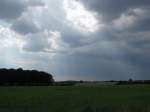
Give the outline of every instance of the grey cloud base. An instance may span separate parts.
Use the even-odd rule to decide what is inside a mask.
[[[104,27],[95,32],[91,33],[84,33],[75,28],[66,18],[66,13],[63,7],[63,0],[43,0],[39,1],[39,0],[34,1],[30,0],[0,0],[0,19],[4,22],[11,24],[9,28],[22,36],[26,44],[22,48],[23,52],[15,51],[12,56],[17,57],[19,61],[15,64],[7,63],[6,65],[3,59],[4,57],[0,56],[0,67],[17,67],[21,66],[30,69],[35,68],[46,71],[52,73],[57,80],[70,80],[68,79],[77,80],[120,80],[132,78],[135,79],[150,79],[149,69],[150,63],[150,55],[149,51],[150,47],[149,43],[150,41],[150,16],[149,12],[150,6],[150,0],[83,0],[77,1],[85,7],[85,9],[91,13],[95,13],[97,14],[96,18],[99,22],[104,24]],[[7,51],[12,50],[12,48],[8,48]],[[46,32],[51,32],[49,36]]]

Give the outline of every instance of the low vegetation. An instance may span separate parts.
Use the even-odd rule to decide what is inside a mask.
[[[104,86],[46,86],[38,87],[40,86],[32,87],[0,87],[0,112],[150,112],[150,85],[120,85],[106,86],[102,85]]]

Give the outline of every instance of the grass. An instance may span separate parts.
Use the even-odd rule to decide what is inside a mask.
[[[75,87],[25,87],[0,87],[0,112],[150,112],[150,85],[136,85],[132,86],[128,85],[124,86],[120,86],[95,86],[87,87],[83,86]]]

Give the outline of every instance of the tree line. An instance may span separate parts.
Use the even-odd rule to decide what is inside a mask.
[[[25,85],[32,86],[37,85],[41,86],[44,85],[42,86],[49,85],[53,85],[54,81],[53,77],[52,75],[42,71],[32,70],[24,70],[21,68],[17,69],[0,69],[0,85],[10,86],[17,85]]]

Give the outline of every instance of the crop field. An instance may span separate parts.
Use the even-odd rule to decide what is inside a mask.
[[[115,86],[76,86],[64,87],[56,86],[50,87],[52,86],[38,87],[0,87],[0,112],[150,112],[150,85],[117,85]]]

